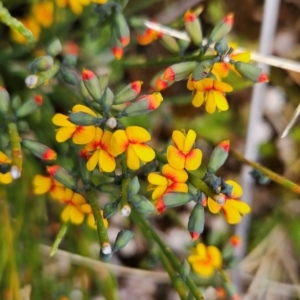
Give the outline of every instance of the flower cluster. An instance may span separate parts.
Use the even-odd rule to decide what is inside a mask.
[[[192,129],[187,132],[175,130],[172,135],[173,145],[168,146],[167,151],[167,156],[168,164],[165,164],[162,168],[161,174],[152,172],[148,176],[149,185],[148,188],[149,191],[153,190],[152,195],[152,199],[155,203],[157,209],[159,213],[162,213],[166,207],[163,200],[164,195],[171,192],[177,192],[188,193],[188,187],[186,183],[188,179],[188,175],[187,171],[190,171],[198,169],[202,160],[202,150],[193,147],[196,139],[196,133]]]
[[[0,183],[3,184],[9,184],[11,183],[13,179],[10,172],[7,169],[7,165],[11,164],[11,160],[1,151],[0,152]],[[3,171],[2,169],[3,167]]]
[[[51,176],[36,175],[33,180],[33,188],[34,194],[39,195],[49,193],[50,197],[60,203],[65,205],[65,207],[61,213],[61,220],[64,222],[70,222],[73,224],[77,225],[81,224],[84,220],[84,215],[87,215],[87,223],[91,228],[96,229],[96,225],[93,213],[90,204],[87,203],[85,199],[81,194],[73,192],[71,189],[67,188],[62,184],[56,180]],[[108,225],[108,221],[105,219],[103,219],[106,228]],[[103,218],[103,214],[102,210],[99,210],[99,213]]]

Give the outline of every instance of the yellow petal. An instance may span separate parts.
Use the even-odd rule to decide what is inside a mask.
[[[70,219],[72,207],[72,205],[67,205],[61,213],[61,215],[60,215],[63,222],[68,222]]]
[[[68,2],[70,3],[69,4],[70,8],[74,14],[79,15],[82,13],[83,9],[82,5],[77,1],[79,0],[72,0]]]
[[[245,51],[245,52],[236,53],[232,53],[230,56],[231,59],[236,61],[249,62],[251,58],[251,53],[249,51]]]
[[[205,108],[207,112],[211,114],[215,112],[216,107],[216,103],[214,95],[214,92],[213,91],[209,91],[207,95],[206,106]]]
[[[174,168],[179,169],[183,169],[185,165],[185,155],[179,150],[172,145],[169,145],[167,149],[167,159],[169,164]]]
[[[242,188],[239,184],[232,180],[227,180],[226,183],[227,184],[232,186],[233,187],[232,192],[231,198],[236,199],[242,196],[243,192]]]
[[[94,138],[93,139],[90,143],[86,144],[84,148],[88,151],[94,151],[99,145],[101,141],[103,134],[103,130],[100,128],[96,127],[95,132]]]
[[[87,221],[88,226],[93,229],[96,229],[97,228],[96,221],[93,214],[91,212],[88,216]]]
[[[166,193],[167,191],[167,193],[172,192],[178,192],[187,193],[188,191],[188,187],[186,183],[175,182],[168,186]]]
[[[116,167],[116,163],[114,157],[105,151],[104,150],[100,150],[99,161],[99,169],[105,172],[110,172],[114,171]]]
[[[206,78],[201,80],[200,80],[194,83],[194,85],[197,90],[198,91],[202,92],[206,92],[211,90],[213,89],[214,81],[214,80],[210,78]]]
[[[187,181],[188,177],[188,175],[184,169],[180,170],[174,168],[170,165],[169,164],[165,164],[162,169],[162,174],[167,178],[173,181],[174,182],[179,182],[183,183]]]
[[[208,246],[207,249],[207,253],[211,261],[213,267],[218,269],[221,268],[222,264],[222,257],[221,253],[219,249],[213,246]]]
[[[0,152],[0,164],[10,164],[11,162],[11,161],[1,150]]]
[[[167,189],[167,185],[161,185],[157,187],[156,187],[153,192],[152,195],[152,199],[155,200],[159,198],[165,193]]]
[[[228,84],[223,82],[217,81],[215,79],[213,89],[217,91],[219,91],[223,93],[226,92],[230,92],[234,89]]]
[[[2,174],[1,172],[0,175],[0,183],[5,184],[10,184],[13,180],[13,179],[10,172],[9,172]]]
[[[104,131],[103,135],[101,139],[101,148],[110,154],[114,156],[116,156],[111,146],[112,132],[108,131]]]
[[[95,117],[97,117],[96,113],[92,110],[86,106],[79,104],[75,105],[72,109],[72,112],[84,112],[91,115]]]
[[[157,173],[152,173],[154,172],[150,173],[149,173],[147,178],[149,183],[153,184],[154,185],[162,185],[167,186],[168,182],[168,180],[163,176]]]
[[[204,92],[202,92],[196,91],[193,96],[192,101],[192,105],[195,107],[200,107],[203,103],[205,98],[204,97]]]
[[[131,146],[134,150],[137,155],[142,162],[148,162],[152,161],[155,157],[155,151],[149,146],[145,144],[132,144]]]
[[[84,219],[84,213],[79,209],[80,208],[76,206],[72,206],[71,212],[70,215],[70,219],[71,223],[75,224],[77,225],[82,223]]]
[[[135,144],[138,143],[143,143],[148,141],[151,140],[151,136],[147,130],[141,127],[137,126],[130,126],[126,128],[126,133],[130,142]]]
[[[85,198],[80,194],[76,193],[74,193],[72,199],[72,203],[79,206],[85,204],[86,202]]]
[[[221,205],[217,203],[217,202],[210,198],[208,198],[207,204],[210,211],[211,212],[215,214],[219,213],[220,209],[221,209]]]
[[[55,125],[60,126],[76,126],[68,120],[68,116],[64,115],[60,113],[57,113],[57,115],[56,113],[52,119],[52,121]]]
[[[192,91],[193,90],[195,89],[194,85],[194,81],[192,81],[192,76],[190,75],[187,82],[187,89]]]
[[[217,74],[220,78],[223,78],[227,76],[229,72],[229,68],[227,64],[225,63],[215,63],[212,70],[213,74]]]
[[[53,2],[47,1],[49,2],[36,3],[33,5],[32,10],[32,14],[38,23],[44,27],[48,27],[52,24],[53,20]]]
[[[185,138],[183,150],[185,153],[190,151],[194,145],[196,138],[196,132],[193,130],[189,130]]]
[[[127,165],[130,169],[135,170],[139,169],[140,165],[140,161],[138,156],[132,146],[132,144],[130,144],[127,150],[127,162],[126,160]]]
[[[183,132],[178,130],[174,130],[172,134],[172,140],[176,148],[177,148],[182,151],[184,151],[184,145],[186,137],[185,136]]]
[[[207,259],[207,255],[206,246],[202,243],[198,243],[196,246],[196,252],[198,256],[198,259],[205,260]]]
[[[229,224],[236,224],[240,222],[241,220],[241,216],[250,212],[251,210],[250,206],[247,204],[243,202],[238,200],[228,199],[225,203],[222,208],[222,210],[226,219]]]
[[[213,266],[204,262],[198,261],[200,262],[196,262],[193,264],[192,265],[194,272],[195,272],[201,276],[204,277],[208,278],[213,276],[214,272],[214,270]]]
[[[214,92],[214,96],[216,103],[216,105],[219,111],[224,111],[228,110],[229,107],[228,104],[227,100],[223,94],[223,93],[215,91],[212,91],[213,94]]]
[[[129,141],[125,131],[120,129],[114,132],[111,139],[111,147],[115,154],[119,155],[125,151],[128,147],[129,145]]]
[[[73,138],[72,140],[74,144],[78,144],[80,145],[87,144],[92,141],[95,135],[96,128],[94,127],[96,126],[77,126],[75,133],[73,134]]]
[[[34,194],[36,194],[38,195],[47,193],[50,189],[52,185],[52,181],[50,177],[46,176],[38,175],[36,175],[33,180]]]
[[[96,150],[93,154],[89,159],[86,165],[86,167],[88,171],[92,171],[94,170],[96,166],[99,161],[99,158],[100,150]]]
[[[92,209],[90,205],[91,204],[84,204],[80,206],[80,210],[81,209],[83,213],[88,214],[92,214]]]
[[[52,185],[52,186],[49,192],[51,197],[56,200],[60,200],[59,201],[63,200],[63,198],[65,194],[65,188],[62,186]]]
[[[57,130],[56,135],[56,140],[61,143],[61,142],[65,142],[67,140],[72,137],[76,130],[76,126],[72,125],[74,126],[64,127],[62,127]]]
[[[189,171],[192,171],[198,169],[201,164],[202,160],[202,151],[199,149],[194,149],[188,153],[185,158],[185,163],[184,168]]]
[[[65,192],[63,199],[64,202],[68,203],[72,202],[72,200],[74,193],[73,191],[67,188],[66,187]]]

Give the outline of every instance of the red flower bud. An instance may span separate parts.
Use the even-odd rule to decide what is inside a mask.
[[[269,82],[268,76],[264,73],[261,73],[258,78],[258,81],[256,82],[260,83]]]
[[[193,22],[196,18],[195,14],[191,11],[189,10],[185,13],[184,18],[184,20],[185,24],[187,22]]]
[[[95,72],[94,74],[91,70],[83,69],[82,72],[82,76],[83,80],[90,80],[94,78],[95,76],[96,78]]]
[[[43,103],[43,97],[40,95],[35,95],[34,98],[35,101],[40,107]]]
[[[190,232],[190,235],[193,241],[197,240],[200,236],[202,234],[195,232]]]
[[[123,48],[119,46],[113,46],[111,49],[112,52],[116,59],[119,60],[123,57],[123,52],[124,54]]]
[[[51,166],[47,166],[47,170],[49,174],[51,177],[55,175],[57,171],[60,167],[59,165],[53,165]]]
[[[228,152],[230,147],[230,142],[229,140],[225,140],[225,141],[220,142],[218,146],[222,148],[225,152]]]
[[[224,23],[229,25],[232,26],[234,22],[234,15],[235,14],[231,13],[226,16],[225,17],[223,20]]]
[[[44,160],[52,160],[56,159],[56,155],[57,156],[55,151],[49,148],[42,154],[41,158]]]
[[[131,90],[133,90],[136,94],[137,95],[140,93],[141,89],[141,87],[143,83],[142,81],[135,81],[131,83]]]

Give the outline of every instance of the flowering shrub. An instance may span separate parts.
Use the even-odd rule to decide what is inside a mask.
[[[0,184],[11,186],[26,179],[26,167],[32,153],[39,161],[31,184],[33,193],[37,196],[46,195],[51,199],[50,206],[55,208],[53,214],[59,213],[60,227],[52,246],[51,255],[55,254],[63,240],[68,238],[67,228],[71,231],[86,220],[99,242],[101,260],[108,261],[134,237],[134,231],[126,222],[112,245],[112,238],[108,234],[108,220],[119,212],[124,217],[130,217],[133,223],[138,226],[148,240],[156,242],[167,261],[161,260],[179,294],[185,299],[188,290],[195,299],[202,299],[200,291],[193,280],[193,276],[198,276],[218,288],[225,289],[228,297],[234,299],[237,293],[224,274],[223,261],[229,265],[234,261],[234,248],[241,244],[238,237],[229,238],[223,247],[206,246],[202,234],[205,230],[205,220],[213,215],[220,215],[230,224],[238,224],[245,215],[251,213],[251,207],[241,200],[242,188],[235,181],[225,178],[219,170],[224,164],[229,154],[229,141],[218,137],[219,141],[209,157],[205,157],[205,151],[200,147],[202,138],[196,130],[187,126],[174,128],[163,148],[159,147],[154,129],[155,117],[151,118],[148,126],[139,121],[139,117],[165,110],[164,90],[180,81],[186,81],[187,90],[192,92],[189,99],[193,107],[211,114],[223,113],[231,108],[226,95],[234,91],[234,86],[225,81],[230,73],[253,83],[267,82],[269,78],[250,62],[249,52],[236,53],[225,38],[233,26],[233,14],[226,15],[212,30],[205,41],[203,37],[201,21],[196,12],[188,10],[183,17],[185,32],[193,45],[185,44],[172,36],[147,27],[144,19],[139,17],[126,18],[124,10],[128,1],[80,0],[36,1],[30,7],[29,13],[16,20],[0,1],[0,20],[9,27],[12,42],[26,45],[40,40],[39,48],[26,50],[33,56],[25,80],[27,101],[21,101],[18,95],[19,91],[3,85],[0,90],[1,133],[4,137],[0,145]],[[64,26],[78,26],[66,20],[78,20],[87,8],[101,26],[110,28],[109,51],[121,64],[127,46],[136,43],[147,45],[157,40],[170,52],[179,54],[172,63],[166,62],[149,84],[151,92],[143,90],[141,78],[134,78],[134,82],[122,84],[119,90],[102,75],[93,63],[80,71],[76,64],[89,64],[79,54],[81,48],[58,31]],[[155,217],[162,213],[167,214],[174,207],[184,208],[188,202],[191,209],[188,222],[185,226],[191,237],[190,253],[182,263],[156,233],[147,220],[148,216]],[[177,272],[184,283],[184,296],[176,284]],[[108,195],[105,205],[99,202],[98,192]],[[52,40],[44,38],[53,29]],[[40,119],[34,127],[30,118]],[[134,38],[130,36],[131,29],[135,34]],[[74,106],[68,111],[70,103]],[[53,105],[57,96],[59,100]]]

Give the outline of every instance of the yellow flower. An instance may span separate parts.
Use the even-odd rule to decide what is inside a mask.
[[[97,225],[94,216],[92,212],[92,209],[90,205],[88,204],[83,204],[81,207],[82,211],[86,214],[88,215],[87,220],[87,224],[88,224],[90,228],[95,229],[97,228]],[[99,214],[103,220],[103,222],[106,229],[108,226],[108,220],[103,217],[103,211],[101,210],[99,210]]]
[[[54,10],[53,2],[51,1],[45,1],[47,2],[43,2],[35,3],[32,8],[32,18],[34,18],[37,22],[39,24],[44,27],[48,27],[53,24]]]
[[[6,172],[8,173],[0,173],[0,183],[3,184],[10,184],[13,180],[10,172]],[[11,162],[11,161],[1,150],[0,153],[0,165],[3,164],[10,164]]]
[[[167,157],[169,164],[173,167],[177,169],[181,169],[185,168],[185,169],[190,171],[198,169],[201,163],[202,159],[202,151],[199,149],[192,149],[194,145],[196,137],[196,134],[194,130],[189,130],[187,134],[184,132],[178,130],[174,130],[172,135],[172,139],[174,146],[172,145],[168,146],[167,151]]]
[[[33,182],[34,194],[39,195],[44,194],[48,192],[53,199],[60,200],[64,197],[65,193],[65,189],[63,185],[51,177],[50,176],[36,175],[33,180]]]
[[[251,212],[251,210],[250,206],[246,203],[238,199],[242,194],[242,189],[240,185],[239,185],[235,182],[231,180],[229,180],[225,183],[233,187],[232,192],[231,198],[228,197],[224,195],[225,199],[224,205],[220,204],[219,204],[215,201],[209,197],[207,202],[208,208],[212,213],[216,214],[220,212],[220,210],[222,211],[226,219],[229,224],[236,224],[240,222],[242,216]]]
[[[169,164],[165,164],[162,169],[162,175],[153,172],[148,174],[148,180],[150,184],[148,187],[148,190],[153,190],[152,197],[153,200],[157,199],[167,192],[188,192],[188,187],[186,183],[184,183],[188,180],[188,175],[184,169],[179,170],[174,168]]]
[[[117,155],[123,154],[121,153],[126,152],[127,160],[127,166],[133,170],[137,170],[140,166],[140,162],[145,163],[152,161],[155,157],[155,153],[153,149],[149,146],[144,143],[152,139],[148,131],[141,127],[137,126],[130,126],[123,130],[118,130],[114,132],[112,138],[111,143],[112,151]]]
[[[82,205],[86,204],[86,202],[83,196],[77,193],[75,193],[71,190],[69,189],[65,189],[65,193],[63,197],[62,198],[62,202],[68,205],[64,208],[64,209],[61,214],[61,219],[65,222],[69,222],[69,221],[74,224],[78,225],[82,223],[84,219],[84,213],[82,209]]]
[[[225,92],[230,92],[233,90],[230,85],[223,82],[220,82],[211,78],[207,78],[197,81],[193,81],[190,76],[188,80],[187,87],[190,90],[195,90],[194,97],[193,95],[192,104],[196,107],[200,107],[206,101],[206,106],[205,108],[208,113],[215,113],[216,108],[220,111],[226,111],[229,107],[226,99],[224,95]]]
[[[222,265],[222,259],[221,252],[217,248],[213,246],[210,246],[206,247],[203,243],[198,243],[195,248],[194,247],[191,251],[191,255],[189,255],[188,260],[194,272],[203,277],[204,277],[208,278],[213,276],[216,269],[220,269]]]
[[[58,129],[57,128],[56,139],[59,142],[63,142],[67,140],[72,137],[73,144],[87,144],[92,141],[95,135],[96,130],[95,126],[82,126],[76,125],[72,123],[68,120],[68,116],[58,113],[53,117],[52,122],[56,125],[62,127]],[[72,112],[84,112],[89,114],[95,117],[98,117],[92,110],[87,107],[83,105],[78,105],[73,106]]]
[[[39,25],[36,20],[31,17],[26,17],[28,18],[18,19],[25,27],[31,31],[36,41],[37,40],[40,38],[41,29]],[[27,43],[27,39],[21,34],[15,30],[13,29],[10,30],[10,35],[13,41],[17,42],[15,43],[23,44]]]
[[[86,166],[89,171],[93,171],[98,163],[99,169],[101,171],[107,172],[111,172],[115,170],[116,166],[116,162],[114,156],[115,156],[113,152],[111,147],[111,143],[112,133],[108,131],[104,131],[100,128],[96,128],[96,132],[94,138],[90,143],[85,146],[85,150],[89,151],[94,153],[89,158]]]
[[[86,6],[90,4],[91,2],[99,4],[103,4],[107,2],[109,0],[56,0],[57,7],[64,8],[68,5],[73,13],[77,15],[79,15],[81,14],[83,10],[83,6]]]
[[[163,195],[170,192],[179,192],[188,193],[188,187],[186,183],[184,183],[188,180],[188,175],[184,169],[179,170],[174,168],[168,164],[165,164],[162,169],[162,175],[153,172],[148,174],[148,180],[150,184],[148,185],[147,190],[150,191],[152,190],[152,198],[159,214],[163,212],[166,207],[163,201]]]

